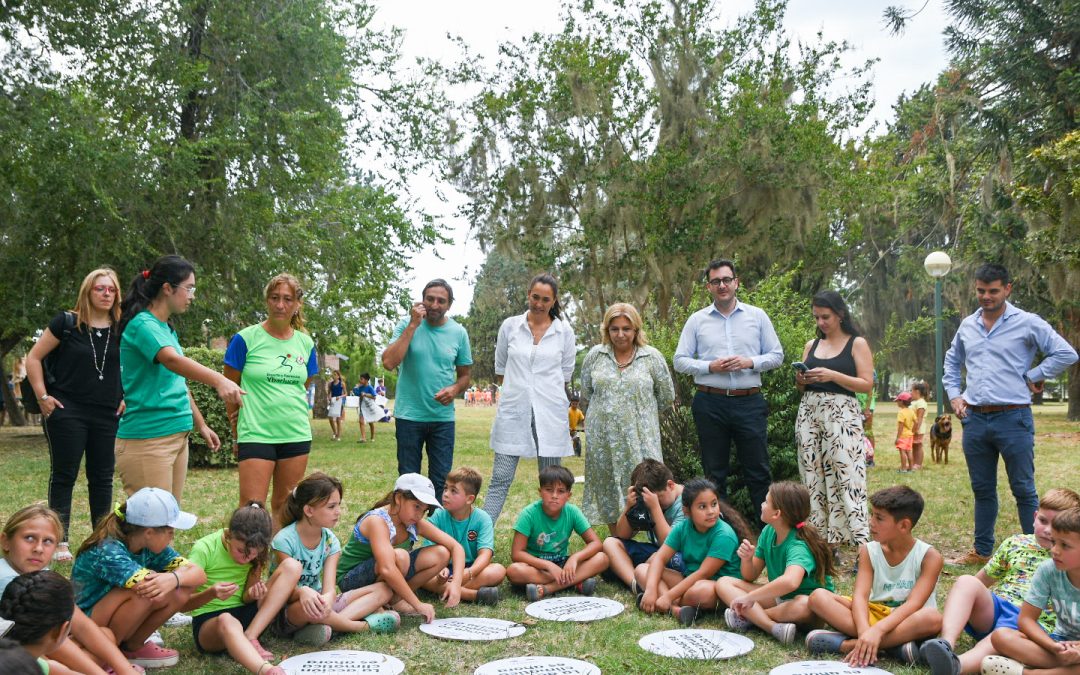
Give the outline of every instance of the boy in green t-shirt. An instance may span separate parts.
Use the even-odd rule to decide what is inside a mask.
[[[607,555],[611,571],[637,595],[634,571],[637,566],[648,562],[666,539],[674,524],[685,517],[681,501],[683,485],[675,483],[671,470],[663,463],[654,459],[645,459],[635,467],[630,476],[632,485],[628,488],[625,506],[610,536],[603,540],[603,551]],[[682,572],[681,556],[677,553],[667,565],[672,569]],[[649,542],[634,541],[634,535],[645,530]]]
[[[572,586],[582,594],[591,595],[597,583],[596,576],[608,568],[608,559],[602,550],[602,543],[578,507],[568,504],[574,482],[574,475],[562,465],[552,465],[541,470],[539,476],[539,500],[525,507],[514,526],[515,531],[511,554],[512,563],[507,570],[507,578],[516,586],[524,585],[528,599],[535,602],[547,595]],[[570,537],[576,531],[587,545],[580,551],[568,556]]]
[[[443,508],[438,510],[429,518],[429,522],[448,534],[461,544],[465,553],[465,566],[461,587],[461,600],[494,606],[499,600],[499,586],[507,575],[504,565],[492,562],[494,543],[494,531],[490,516],[482,510],[474,508],[474,503],[482,484],[482,477],[477,471],[469,467],[460,467],[448,474],[442,500]],[[446,584],[452,576],[452,567],[447,567],[422,587],[441,597]]]

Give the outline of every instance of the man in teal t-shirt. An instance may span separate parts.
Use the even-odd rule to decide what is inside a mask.
[[[382,358],[383,366],[390,371],[400,366],[394,409],[397,446],[398,474],[420,473],[424,448],[426,444],[429,464],[428,475],[435,487],[437,499],[441,500],[446,477],[453,465],[454,435],[454,399],[469,386],[472,357],[467,333],[463,327],[445,315],[453,302],[452,290],[446,280],[434,279],[423,290],[423,301],[413,305],[410,317],[398,325]]]

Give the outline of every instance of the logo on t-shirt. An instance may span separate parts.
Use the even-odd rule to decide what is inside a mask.
[[[478,538],[478,532],[475,530],[469,530],[467,534],[467,540],[471,542],[475,542]]]

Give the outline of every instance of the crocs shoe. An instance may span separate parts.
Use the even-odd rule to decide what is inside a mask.
[[[151,642],[146,642],[138,649],[134,651],[122,650],[124,657],[133,664],[141,666],[146,669],[161,668],[172,666],[177,664],[179,660],[179,653],[175,650],[165,648]]]
[[[370,614],[363,619],[368,625],[371,632],[379,634],[392,633],[399,627],[400,619],[396,613],[384,612]]]
[[[982,675],[1023,675],[1024,666],[1020,663],[1012,659],[998,655],[989,655],[982,660],[981,667],[981,671]]]
[[[845,634],[835,631],[818,629],[810,632],[807,636],[805,642],[807,648],[812,654],[829,653],[840,654],[843,642],[848,639]]]
[[[727,626],[733,630],[740,632],[745,632],[751,629],[754,625],[749,620],[741,616],[732,609],[729,608],[725,610],[724,616]]]
[[[581,594],[587,596],[591,596],[594,594],[598,581],[596,577],[591,577],[575,585],[575,589]]]
[[[921,645],[920,650],[921,659],[929,666],[932,675],[960,675],[961,669],[960,661],[949,642],[943,639],[937,638],[928,640]]]
[[[499,602],[500,596],[499,588],[495,586],[485,586],[478,589],[476,603],[482,605],[494,606]]]
[[[796,635],[796,624],[792,623],[775,623],[770,632],[773,637],[782,644],[790,644],[794,642]]]
[[[911,640],[900,645],[884,650],[890,657],[902,663],[910,665],[917,663],[919,652],[918,646]]]
[[[697,608],[693,606],[682,606],[676,616],[680,625],[686,627],[692,626],[696,620],[698,613]]]
[[[164,625],[167,627],[180,627],[190,625],[192,622],[192,616],[179,612],[177,612],[168,619],[166,620]]]
[[[317,647],[326,644],[330,639],[332,635],[332,631],[330,627],[324,624],[309,624],[296,631],[293,635],[294,641],[302,645]]]
[[[533,602],[538,601],[544,598],[546,594],[546,588],[541,584],[530,583],[526,585],[526,595],[528,599]]]

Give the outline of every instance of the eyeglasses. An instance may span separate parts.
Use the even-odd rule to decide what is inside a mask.
[[[633,327],[623,327],[609,326],[608,332],[612,334],[618,334],[622,333],[629,334],[635,333],[637,329]]]
[[[96,285],[92,287],[92,291],[102,294],[117,294],[117,289],[115,286],[107,285]]]
[[[707,285],[714,287],[727,286],[733,284],[737,279],[737,277],[723,277],[721,278],[715,278],[708,281]]]
[[[174,284],[174,288],[178,289],[182,289],[186,291],[188,296],[191,297],[195,295],[196,289],[196,285],[185,285],[175,286]]]

